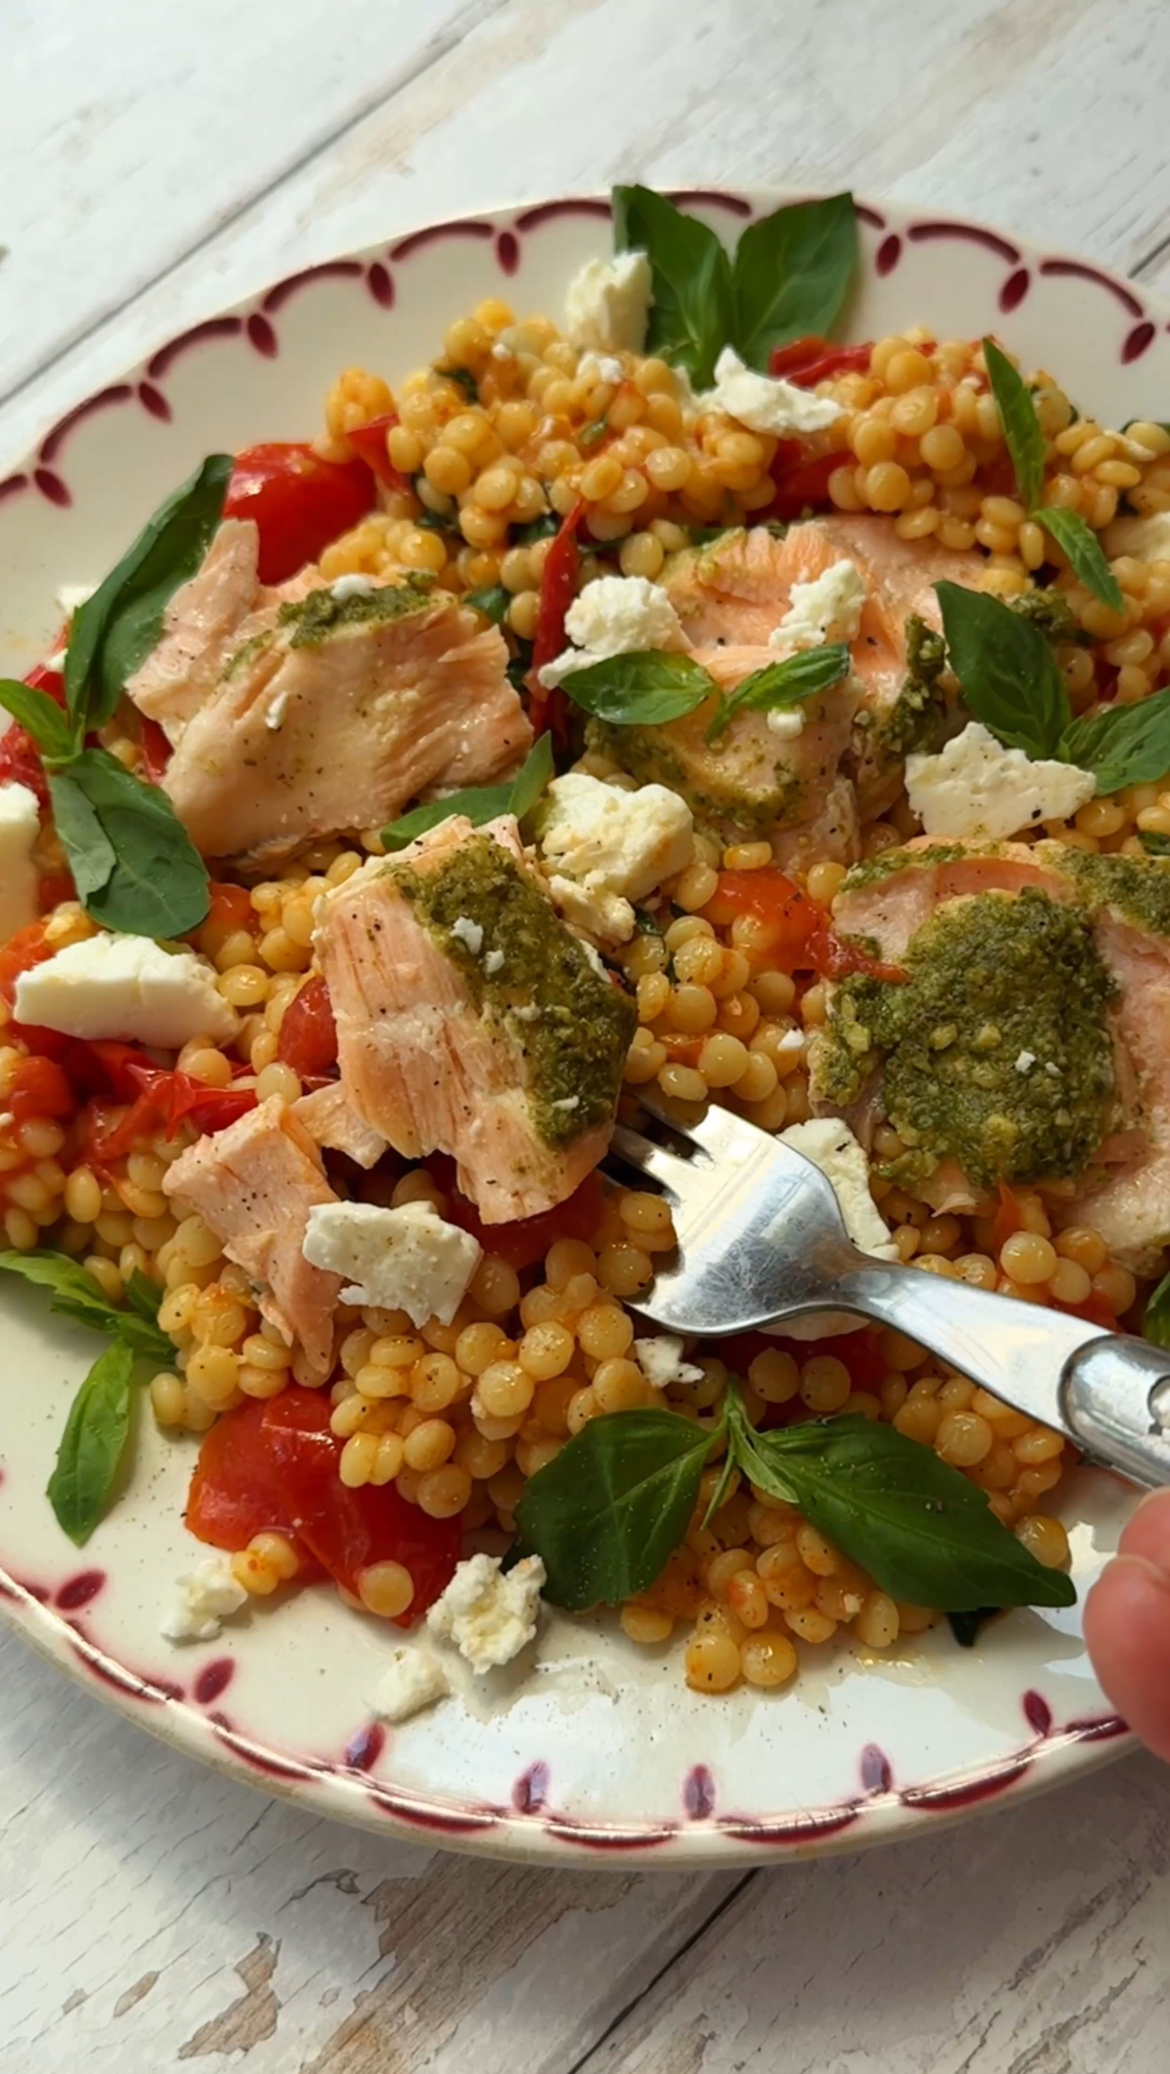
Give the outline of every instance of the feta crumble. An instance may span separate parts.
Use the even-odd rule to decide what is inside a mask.
[[[906,761],[906,790],[911,810],[921,819],[926,836],[957,840],[973,838],[1002,839],[1049,821],[1067,820],[1095,794],[1094,774],[1055,760],[1032,760],[1019,748],[1006,748],[979,722],[972,722],[937,755],[910,754]]]
[[[265,715],[264,725],[269,731],[276,732],[280,731],[287,711],[288,695],[287,690],[282,690],[276,696]]]
[[[505,953],[500,949],[496,948],[490,950],[486,953],[483,961],[485,974],[490,977],[494,975],[503,968],[505,961]]]
[[[188,951],[171,953],[148,937],[102,933],[64,947],[50,959],[18,976],[14,1011],[18,1021],[37,1024],[76,1038],[136,1040],[147,1045],[177,1050],[197,1035],[224,1042],[236,1033],[239,1019],[218,990],[215,971],[208,961]]]
[[[664,1333],[654,1337],[635,1338],[632,1349],[635,1360],[652,1387],[660,1390],[672,1383],[691,1383],[701,1381],[704,1373],[702,1368],[682,1360],[683,1342],[680,1336]]]
[[[417,1647],[399,1647],[394,1649],[371,1702],[372,1710],[380,1719],[395,1724],[400,1723],[446,1696],[452,1688],[444,1668],[430,1652]]]
[[[36,920],[38,913],[38,881],[33,859],[33,851],[40,829],[38,800],[30,788],[18,782],[0,783],[0,940],[6,940]]]
[[[599,355],[593,352],[587,352],[582,356],[577,369],[578,380],[602,382],[614,386],[620,384],[624,378],[624,369],[621,360],[612,356]]]
[[[541,669],[538,676],[544,688],[555,688],[568,675],[614,655],[649,650],[679,650],[685,646],[685,637],[673,604],[661,586],[644,577],[605,576],[588,583],[566,612],[565,630],[574,645]]]
[[[1036,1054],[1024,1048],[1019,1053],[1015,1061],[1015,1069],[1018,1073],[1027,1074],[1036,1062]]]
[[[176,1643],[213,1640],[221,1633],[221,1621],[239,1611],[249,1594],[233,1575],[229,1558],[223,1554],[202,1560],[192,1572],[179,1577],[175,1601],[162,1618],[159,1629],[165,1638]]]
[[[802,707],[786,708],[776,708],[771,710],[765,715],[768,729],[781,740],[794,740],[804,731],[806,717]]]
[[[1170,510],[1140,515],[1125,515],[1113,520],[1104,534],[1105,552],[1110,560],[1123,556],[1131,556],[1144,561],[1170,560]]]
[[[565,335],[572,345],[600,353],[641,352],[652,298],[652,274],[648,256],[642,251],[624,251],[607,260],[595,259],[586,263],[571,280],[565,299]]]
[[[831,398],[824,398],[780,378],[771,378],[749,369],[731,346],[726,346],[715,365],[715,388],[698,401],[708,408],[721,410],[744,426],[768,436],[809,434],[824,429],[841,418],[843,406]]]
[[[685,869],[694,858],[693,817],[690,807],[672,790],[653,783],[632,791],[607,784],[583,772],[570,772],[550,783],[538,836],[542,857],[551,870],[550,891],[555,902],[569,919],[604,941],[625,942],[634,934],[634,906],[666,879]]]
[[[344,602],[353,598],[370,594],[377,586],[375,578],[371,575],[360,573],[351,573],[340,576],[330,587],[332,598],[338,602]]]
[[[449,1326],[482,1257],[482,1248],[472,1236],[443,1219],[429,1202],[419,1201],[390,1208],[355,1201],[318,1204],[310,1211],[302,1248],[306,1261],[346,1278],[339,1301],[357,1306],[404,1310],[417,1328],[434,1319]]]
[[[544,1562],[537,1556],[523,1557],[509,1573],[502,1573],[500,1558],[480,1553],[460,1562],[451,1581],[427,1614],[427,1626],[436,1637],[453,1643],[478,1676],[511,1660],[535,1637],[539,1615],[541,1590],[546,1578]]]
[[[811,1160],[832,1183],[849,1237],[862,1252],[887,1260],[900,1258],[870,1192],[868,1163],[865,1152],[848,1126],[838,1118],[816,1118],[790,1126],[780,1133],[780,1141]]]
[[[851,643],[859,632],[862,609],[868,597],[868,587],[852,561],[845,557],[833,564],[814,580],[792,585],[788,612],[769,636],[769,645],[787,650],[804,651],[821,645],[830,640]]]
[[[483,926],[464,916],[459,916],[451,926],[451,934],[461,941],[473,955],[478,955],[483,945]]]

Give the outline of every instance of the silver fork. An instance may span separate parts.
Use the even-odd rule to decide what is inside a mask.
[[[620,1124],[614,1134],[611,1155],[656,1184],[671,1203],[679,1244],[677,1260],[662,1266],[646,1299],[629,1307],[672,1332],[707,1337],[756,1329],[828,1309],[863,1315],[905,1334],[1013,1407],[1070,1437],[1086,1453],[1136,1483],[1152,1487],[1170,1483],[1170,1354],[1136,1337],[1112,1334],[1078,1318],[863,1254],[849,1240],[831,1183],[810,1160],[727,1110],[713,1104],[699,1120],[682,1126],[663,1111],[658,1119],[680,1144],[677,1150]]]

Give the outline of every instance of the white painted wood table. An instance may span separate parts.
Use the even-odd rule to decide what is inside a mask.
[[[1170,2060],[1170,1773],[1138,1757],[1051,1798],[882,1854],[731,1875],[545,1873],[470,1861],[336,1827],[190,1766],[78,1691],[7,1634],[0,1639],[0,2074],[165,2074],[192,2061],[213,2074],[400,2074],[471,2067],[506,2074],[765,2074],[1163,2074]],[[0,0],[0,462],[147,348],[278,273],[462,208],[645,177],[659,184],[845,184],[983,216],[1170,288],[1170,15],[1153,0],[604,0],[392,0],[346,12],[322,0],[210,0],[179,10],[147,0]]]

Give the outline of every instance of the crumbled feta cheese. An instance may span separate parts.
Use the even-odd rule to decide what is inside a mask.
[[[1114,519],[1104,534],[1105,551],[1110,560],[1127,555],[1146,562],[1157,560],[1170,560],[1170,510],[1142,515],[1127,515]]]
[[[730,345],[722,350],[715,367],[715,388],[699,401],[708,408],[720,410],[748,428],[771,437],[814,433],[834,423],[842,414],[843,406],[830,398],[824,398],[783,379],[765,376],[749,369]]]
[[[669,1383],[690,1383],[702,1381],[703,1371],[699,1366],[682,1361],[683,1339],[675,1335],[664,1333],[654,1337],[636,1338],[633,1342],[633,1355],[646,1378],[655,1389],[664,1389]]]
[[[575,1095],[556,1100],[551,1103],[551,1108],[568,1112],[573,1110],[580,1106],[580,1097]]]
[[[343,575],[334,581],[330,588],[333,599],[339,602],[344,602],[355,597],[367,595],[377,588],[376,579],[371,575],[360,573],[351,573]]]
[[[624,367],[619,358],[588,352],[582,356],[577,369],[578,380],[602,382],[616,387],[624,378]]]
[[[652,298],[652,273],[647,255],[640,251],[624,251],[607,260],[595,259],[586,263],[571,280],[566,294],[565,334],[574,346],[608,354],[624,351],[641,352]]]
[[[450,1583],[428,1612],[426,1625],[435,1636],[452,1642],[478,1675],[512,1660],[535,1636],[540,1606],[540,1592],[547,1576],[543,1562],[538,1556],[523,1557],[510,1572],[502,1573],[500,1558],[479,1554],[460,1562]]]
[[[566,613],[566,631],[574,645],[539,671],[540,683],[547,688],[558,686],[565,676],[614,655],[647,650],[678,650],[685,646],[685,636],[671,600],[660,586],[645,577],[597,577],[583,589]]]
[[[628,941],[636,924],[632,905],[689,865],[694,854],[692,810],[675,792],[651,783],[632,791],[607,784],[583,772],[570,772],[550,783],[538,838],[543,858],[552,869],[550,888],[555,903],[574,921],[604,941]]]
[[[1045,822],[1068,819],[1095,794],[1095,776],[1072,765],[1052,760],[1030,760],[1022,749],[1005,747],[981,724],[973,721],[937,755],[910,754],[905,764],[908,802],[929,836],[957,840],[972,838],[1002,839]]]
[[[498,361],[506,361],[514,357],[513,349],[501,339],[497,339],[493,344],[491,350],[491,357]]]
[[[785,1056],[793,1056],[803,1053],[806,1043],[805,1032],[800,1028],[794,1027],[784,1033],[775,1046],[775,1050]]]
[[[267,729],[277,733],[282,727],[287,708],[288,698],[288,690],[282,690],[277,695],[266,713],[264,723]]]
[[[847,1125],[837,1118],[816,1118],[790,1126],[780,1133],[780,1141],[811,1160],[832,1183],[849,1236],[860,1250],[876,1257],[895,1261],[899,1256],[870,1193],[868,1164],[865,1152]]]
[[[482,1248],[470,1234],[442,1219],[429,1201],[420,1201],[389,1208],[361,1202],[338,1202],[316,1205],[310,1212],[301,1251],[309,1263],[347,1278],[339,1299],[354,1306],[404,1310],[418,1328],[434,1319],[449,1326],[482,1257]]]
[[[459,916],[451,926],[451,934],[460,940],[474,956],[479,954],[483,943],[483,930],[482,925],[465,916]]]
[[[178,1049],[198,1034],[220,1042],[234,1036],[239,1020],[217,989],[215,971],[208,961],[188,951],[170,953],[148,937],[102,933],[67,946],[45,962],[21,974],[16,983],[15,1013],[18,1021],[41,1025],[76,1038],[136,1040],[149,1046]]]
[[[1045,1063],[1044,1069],[1045,1073],[1051,1077],[1057,1079],[1061,1078],[1061,1069],[1055,1062],[1051,1061]]]
[[[508,1012],[515,1020],[524,1023],[529,1023],[538,1020],[541,1012],[539,1006],[533,1002],[511,1008]]]
[[[160,1622],[161,1634],[173,1643],[214,1640],[221,1632],[221,1621],[239,1611],[249,1594],[233,1575],[229,1558],[224,1554],[202,1560],[192,1572],[178,1578],[176,1599]]]
[[[858,634],[862,610],[868,596],[867,584],[851,560],[844,558],[833,564],[814,580],[792,585],[788,612],[769,636],[769,645],[778,648],[801,651],[817,647],[829,640],[851,643]]]
[[[428,1650],[415,1646],[394,1648],[371,1703],[373,1712],[380,1718],[391,1723],[400,1723],[444,1697],[450,1690],[450,1683],[444,1668]]]
[[[63,613],[71,615],[87,602],[95,594],[96,585],[61,585],[56,592],[56,600]]]
[[[780,740],[795,740],[803,732],[806,717],[802,707],[794,708],[776,708],[768,711],[766,717],[767,726]]]
[[[38,880],[32,857],[40,826],[37,798],[30,788],[18,782],[0,783],[0,941],[5,941],[38,918]]]
[[[1036,1055],[1029,1050],[1024,1049],[1019,1052],[1015,1061],[1015,1070],[1022,1074],[1027,1074],[1036,1062]]]
[[[485,974],[490,977],[502,969],[505,962],[505,953],[500,949],[496,948],[490,950],[486,953],[483,961]]]

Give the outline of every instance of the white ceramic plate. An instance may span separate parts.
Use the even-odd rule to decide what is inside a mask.
[[[367,1705],[391,1638],[321,1587],[253,1607],[212,1644],[176,1650],[159,1637],[159,1616],[198,1549],[180,1523],[195,1441],[165,1436],[140,1418],[131,1483],[81,1556],[56,1526],[43,1493],[69,1397],[93,1355],[93,1340],[53,1322],[30,1291],[6,1288],[0,1300],[0,1607],[40,1650],[123,1711],[190,1754],[330,1815],[499,1855],[590,1865],[612,1853],[671,1866],[783,1858],[899,1837],[1056,1782],[1122,1751],[1128,1740],[1091,1675],[1075,1613],[1018,1612],[997,1623],[971,1652],[936,1631],[906,1656],[808,1652],[791,1691],[702,1699],[684,1688],[677,1652],[635,1649],[611,1621],[551,1620],[536,1663],[497,1677],[490,1701],[469,1689],[395,1731],[378,1729]],[[80,404],[0,486],[0,671],[23,675],[57,627],[56,586],[99,580],[151,510],[205,452],[312,435],[326,386],[341,367],[358,362],[396,378],[432,356],[449,321],[492,293],[521,310],[559,312],[571,272],[610,245],[607,203],[578,198],[448,223],[294,276],[164,346],[122,382]],[[863,274],[845,329],[855,339],[928,323],[944,338],[995,330],[1032,365],[1046,364],[1078,402],[1112,423],[1160,415],[1170,391],[1170,314],[1095,267],[1031,250],[975,224],[934,220],[888,205],[862,207]],[[1082,1596],[1112,1550],[1133,1495],[1111,1477],[1082,1471],[1063,1502]],[[687,196],[688,204],[725,232],[793,197],[775,194]]]

